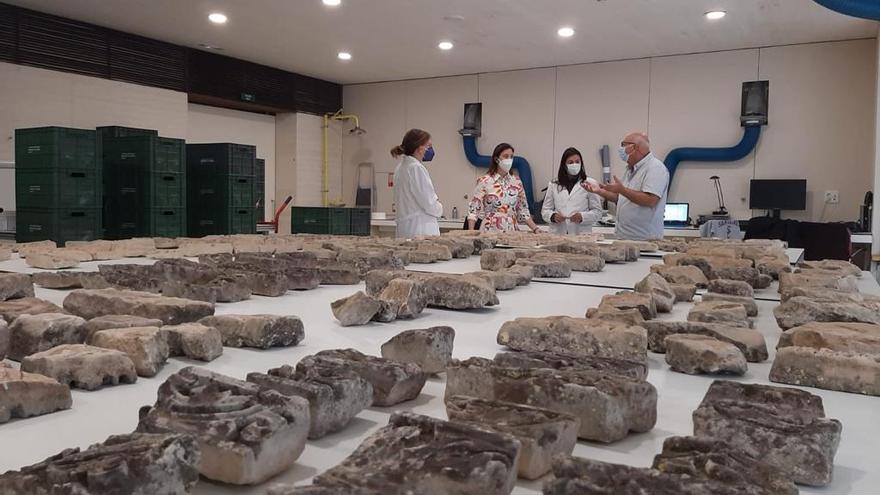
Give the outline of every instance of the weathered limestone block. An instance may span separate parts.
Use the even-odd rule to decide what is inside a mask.
[[[214,279],[204,284],[198,284],[174,281],[166,282],[159,287],[163,296],[189,299],[211,303],[222,302],[239,302],[250,298],[252,294],[251,290],[234,278],[223,277]]]
[[[222,337],[219,331],[215,328],[198,323],[186,323],[178,325],[168,325],[161,327],[167,336],[170,356],[175,357],[181,356],[193,359],[209,362],[222,355],[223,350]]]
[[[233,244],[226,242],[210,242],[197,240],[186,240],[181,242],[178,248],[182,255],[186,257],[197,257],[205,255],[220,254],[229,254],[233,253]]]
[[[607,263],[616,263],[632,261],[632,252],[628,252],[627,247],[622,244],[614,244],[610,245],[599,245],[599,256]],[[639,256],[636,253],[636,258]]]
[[[637,292],[625,291],[621,291],[613,295],[607,295],[603,296],[598,308],[599,310],[612,309],[626,310],[631,309],[638,309],[646,321],[657,317],[657,309],[652,295]]]
[[[0,475],[0,493],[7,494],[26,493],[42,495],[47,494],[122,494],[139,495],[188,493],[199,479],[196,467],[199,457],[199,450],[194,438],[187,435],[155,435],[135,433],[111,436],[101,443],[92,445],[85,450],[67,449],[39,463]]]
[[[274,487],[270,493],[279,494],[344,494],[349,495],[414,494],[505,495],[511,492],[516,480],[519,444],[515,437],[467,424],[450,422],[406,412],[392,414],[389,424],[371,435],[348,457],[340,464],[313,478],[313,487]]]
[[[352,249],[343,248],[339,250],[336,260],[341,263],[354,266],[361,274],[365,274],[370,271],[379,269],[392,270],[398,270],[404,268],[403,260],[390,249],[378,249],[374,250]]]
[[[486,249],[481,252],[480,263],[481,269],[495,271],[513,266],[517,259],[516,251],[509,249]]]
[[[880,396],[880,325],[860,323],[828,323],[812,322],[786,331],[781,335],[776,354],[770,373],[770,380],[775,382],[871,395]]]
[[[32,354],[22,359],[21,366],[22,371],[45,375],[71,387],[94,390],[104,385],[116,385],[120,383],[134,383],[137,379],[137,374],[132,360],[123,352],[81,344],[63,344],[44,351]]]
[[[565,261],[570,267],[572,271],[583,272],[599,272],[603,270],[606,264],[604,259],[599,256],[580,254],[569,254],[559,253],[546,257],[557,257]]]
[[[372,385],[357,374],[351,371],[332,367],[324,368],[317,366],[310,368],[308,373],[297,373],[293,367],[285,365],[279,368],[269,370],[268,374],[249,373],[246,380],[286,395],[302,397],[309,401],[310,420],[309,439],[316,439],[345,428],[356,415],[373,403]]]
[[[4,246],[0,245],[0,261],[7,261],[11,259],[13,253],[11,249],[8,249]]]
[[[743,354],[748,362],[761,362],[768,359],[768,351],[764,337],[759,331],[747,328],[711,323],[671,321],[647,321],[644,326],[647,330],[648,347],[652,352],[665,353],[666,349],[665,341],[668,336],[676,334],[692,334],[703,335],[735,345]]]
[[[34,253],[49,251],[53,251],[57,249],[56,241],[46,240],[44,241],[39,241],[23,243],[19,243],[14,246],[14,250],[16,250],[21,258],[25,258]]]
[[[353,371],[371,384],[373,392],[372,406],[386,407],[416,398],[423,388],[428,375],[417,365],[410,363],[402,363],[383,358],[363,354],[353,349],[324,350],[314,355],[303,358],[297,365],[296,370],[298,374],[308,376],[315,373],[315,368]]]
[[[729,485],[756,485],[762,489],[762,494],[771,495],[798,495],[798,490],[794,483],[780,470],[717,439],[696,437],[669,437],[664,440],[662,452],[654,457],[652,468],[662,473],[684,475],[698,479],[712,479],[724,482]]]
[[[580,419],[579,438],[609,443],[625,438],[630,431],[643,432],[651,430],[656,422],[656,389],[647,381],[606,373],[582,369],[512,368],[498,366],[491,360],[480,358],[471,358],[464,361],[453,360],[447,370],[446,398],[461,395],[476,397],[488,400],[518,403],[574,415]]]
[[[323,266],[318,268],[318,276],[321,285],[355,285],[361,282],[361,275],[355,268],[343,266]]]
[[[858,286],[856,278],[850,275],[832,274],[824,273],[818,270],[813,269],[798,273],[784,273],[780,275],[778,292],[784,295],[797,287],[823,288],[846,292],[858,292]]]
[[[426,329],[408,330],[400,333],[386,342],[381,347],[381,353],[383,358],[403,363],[412,363],[418,365],[424,372],[433,374],[445,371],[452,354],[455,331],[449,326],[439,326]]]
[[[375,297],[366,294],[362,291],[359,291],[351,296],[331,302],[331,309],[334,316],[342,326],[347,326],[364,325],[373,319],[379,312],[382,307],[381,301]],[[392,312],[395,318],[397,314]]]
[[[862,270],[857,265],[845,260],[840,260],[824,259],[826,260],[812,261],[803,261],[798,264],[798,268],[804,272],[809,273],[810,270],[822,270],[839,272],[842,276],[851,275],[860,278],[862,275]]]
[[[738,280],[716,279],[710,281],[708,285],[708,292],[729,295],[752,298],[754,297],[754,288],[746,282]]]
[[[13,418],[26,418],[70,408],[72,403],[70,388],[51,378],[38,374],[29,373],[17,370],[5,364],[0,359],[0,423],[6,422]],[[2,481],[0,481],[0,489],[2,489]]]
[[[559,316],[539,318],[518,318],[503,324],[497,335],[497,343],[515,350],[559,353],[580,356],[595,356],[634,360],[644,362],[647,358],[647,337],[645,328],[607,321]]]
[[[671,283],[670,286],[671,289],[675,295],[675,302],[692,302],[697,290],[697,286],[692,284],[679,284]]]
[[[723,476],[727,473],[713,464],[707,470],[709,477],[693,476],[688,474],[666,473],[650,468],[640,468],[577,457],[563,457],[553,464],[553,478],[546,482],[543,489],[543,495],[616,494],[687,495],[773,495],[779,493],[764,489],[754,481],[741,476]]]
[[[65,313],[65,310],[58,306],[42,299],[29,297],[0,302],[0,315],[6,322],[11,323],[21,315],[36,315],[46,313]]]
[[[738,281],[742,281],[747,283],[755,288],[766,288],[773,279],[765,275],[767,279],[763,281],[759,281],[761,275],[756,268],[749,266],[722,266],[718,267],[713,265],[710,279],[721,279]]]
[[[85,331],[87,339],[97,331],[115,329],[139,327],[162,327],[162,320],[126,315],[105,315],[88,320],[85,326]]]
[[[399,279],[395,279],[390,281],[378,297],[381,302],[387,305],[397,318],[411,318],[421,313],[427,306],[427,297],[422,282],[417,280]]]
[[[110,287],[110,285],[98,272],[84,272],[61,271],[57,272],[39,272],[30,275],[35,284],[41,287],[51,289],[67,289],[88,288],[93,289]]]
[[[252,347],[266,349],[273,347],[283,347],[296,345],[304,339],[304,328],[302,320],[296,316],[264,315],[216,315],[203,318],[198,323],[218,330],[222,338],[222,345],[230,347]]]
[[[138,376],[147,377],[155,376],[167,360],[169,356],[168,336],[166,332],[157,327],[136,327],[101,330],[91,334],[88,339],[88,344],[97,347],[116,350],[125,353],[132,361]]]
[[[30,276],[26,274],[12,273],[0,273],[0,301],[29,297],[34,297],[34,286]]]
[[[98,267],[99,275],[113,287],[125,289],[156,293],[161,289],[161,285],[166,281],[167,275],[154,266],[146,265],[140,265],[127,264],[123,265],[101,265]]]
[[[700,302],[694,305],[688,314],[687,320],[693,322],[716,323],[747,328],[752,328],[753,322],[748,318],[748,314],[746,308],[742,304],[719,301],[712,301],[710,302]]]
[[[746,310],[747,316],[754,317],[758,315],[758,308],[757,303],[754,298],[750,297],[724,294],[720,294],[712,292],[706,292],[701,297],[701,302],[722,302],[742,305]]]
[[[466,396],[452,396],[445,400],[448,419],[459,423],[474,424],[478,426],[514,436],[521,444],[520,454],[517,469],[519,477],[531,480],[540,478],[551,470],[555,456],[571,454],[577,441],[577,435],[580,425],[577,417],[564,413],[506,402],[492,401]]]
[[[520,265],[517,265],[501,270],[501,272],[514,275],[516,278],[516,285],[521,286],[528,285],[534,277],[534,270],[530,267]]]
[[[622,323],[633,326],[642,326],[645,322],[644,318],[639,310],[634,308],[623,310],[611,307],[605,307],[603,308],[589,308],[585,314],[586,318]]]
[[[82,344],[86,338],[85,327],[86,321],[78,316],[56,313],[47,313],[36,315],[23,315],[17,318],[9,327],[9,342],[8,357],[19,362],[25,357],[32,354],[48,350],[56,346],[64,344]]]
[[[534,276],[538,278],[567,278],[571,276],[572,266],[565,260],[557,257],[549,256],[536,256],[528,258],[519,258],[516,262],[515,266],[524,266],[531,267],[534,272]]]
[[[28,254],[26,260],[26,264],[31,267],[40,269],[53,270],[71,268],[79,266],[80,258],[76,253],[68,252],[59,249],[54,251],[36,252]],[[92,258],[89,255],[89,260]]]
[[[187,367],[170,376],[159,388],[155,405],[141,408],[137,432],[160,433],[181,433],[193,435],[197,440],[202,454],[197,467],[200,474],[210,479],[237,485],[248,485],[260,483],[288,469],[303,451],[309,429],[309,402],[301,397],[283,395],[275,391],[196,367]]]
[[[423,277],[422,282],[429,306],[453,309],[475,309],[495,305],[499,303],[494,287],[482,279],[466,275],[431,274]]]
[[[549,368],[563,370],[573,369],[591,371],[614,375],[618,375],[644,381],[649,373],[645,362],[595,356],[574,356],[567,354],[563,354],[540,352],[499,352],[494,357],[493,361],[497,366],[512,368]]]
[[[671,284],[679,284],[694,285],[701,288],[705,288],[708,284],[708,279],[704,273],[698,267],[689,265],[684,266],[674,265],[655,264],[650,267],[652,273],[657,273],[665,279]]]
[[[834,456],[840,440],[841,422],[825,418],[821,397],[797,389],[715,380],[700,405],[693,413],[694,434],[718,439],[745,453],[781,470],[796,483],[814,486],[824,486],[831,482]]]
[[[511,290],[518,286],[520,278],[515,272],[509,271],[509,268],[497,271],[481,270],[482,271],[467,273],[471,276],[480,278],[486,281],[492,285],[496,291],[500,291]]]
[[[787,299],[774,309],[774,316],[780,328],[785,330],[812,322],[856,322],[880,324],[880,301],[874,300],[864,300],[860,302],[850,301],[832,301],[821,299],[815,299],[802,296],[797,296]]]
[[[792,270],[789,260],[786,256],[782,258],[762,258],[755,260],[755,264],[760,274],[766,275],[770,276],[773,280],[778,280],[782,273],[790,273]]]
[[[674,371],[691,374],[707,373],[712,374],[728,373],[736,375],[743,375],[747,370],[747,364],[745,356],[735,345],[708,336],[696,334],[673,334],[665,338],[666,356],[666,361]]]
[[[162,296],[152,293],[112,289],[80,289],[72,292],[65,298],[63,304],[65,310],[88,319],[108,315],[131,315],[159,319],[165,324],[175,324],[196,321],[214,313],[214,305],[206,302]]]
[[[671,312],[676,299],[676,295],[667,281],[661,276],[652,272],[639,282],[635,284],[634,289],[637,292],[647,294],[651,296],[654,302],[657,312],[661,312],[666,313]]]
[[[831,302],[854,302],[859,303],[880,301],[880,296],[855,292],[842,291],[833,289],[816,287],[793,287],[785,293],[781,294],[781,301],[785,301],[793,297],[801,296],[813,299]]]
[[[0,364],[5,359],[8,351],[10,335],[9,334],[8,324],[4,320],[0,319]]]

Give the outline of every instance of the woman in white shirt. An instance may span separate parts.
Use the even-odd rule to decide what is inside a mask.
[[[550,232],[560,234],[578,234],[591,232],[593,225],[600,220],[603,214],[601,198],[597,195],[586,190],[581,184],[589,180],[586,174],[581,153],[576,148],[567,148],[563,154],[556,178],[549,183],[542,209],[542,217],[550,226]]]
[[[394,201],[396,205],[396,237],[401,238],[412,238],[426,235],[435,236],[440,234],[438,220],[443,215],[443,207],[439,200],[428,172],[422,162],[432,161],[434,154],[430,134],[420,129],[411,129],[405,135],[401,144],[391,149],[391,153],[394,158],[402,158],[395,170],[393,178],[394,188]]]

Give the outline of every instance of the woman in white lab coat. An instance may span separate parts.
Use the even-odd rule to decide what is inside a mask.
[[[578,234],[591,232],[593,225],[600,220],[603,214],[601,198],[597,195],[586,190],[581,184],[588,180],[584,167],[581,153],[576,148],[567,148],[563,154],[556,178],[549,183],[542,209],[542,217],[550,225],[550,232],[558,234]]]
[[[430,134],[420,129],[412,129],[405,134],[401,144],[392,148],[391,153],[394,158],[402,158],[395,170],[393,178],[393,190],[396,207],[396,237],[409,239],[419,236],[435,236],[440,234],[438,220],[442,216],[443,207],[439,200],[428,172],[422,162],[432,161],[434,154]]]

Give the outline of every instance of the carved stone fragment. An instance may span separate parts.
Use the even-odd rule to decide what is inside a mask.
[[[60,271],[58,272],[39,272],[31,275],[34,284],[44,288],[53,289],[69,289],[86,288],[93,289],[110,287],[110,285],[98,272],[84,272]]]
[[[70,408],[72,403],[70,388],[51,378],[38,374],[23,372],[5,364],[0,360],[0,423],[6,422],[13,418],[24,418],[51,413],[56,411]]]
[[[656,273],[660,275],[671,284],[681,284],[694,285],[700,288],[705,288],[708,284],[708,279],[701,269],[697,266],[685,265],[671,265],[655,264],[650,267],[652,273]]]
[[[232,347],[252,347],[266,349],[273,347],[283,347],[296,345],[303,340],[305,334],[302,320],[298,317],[294,316],[264,315],[217,315],[205,317],[198,322],[205,326],[214,328],[221,334],[223,346]]]
[[[534,368],[549,368],[563,370],[581,370],[592,371],[614,375],[618,375],[639,380],[646,380],[648,372],[648,368],[645,362],[595,356],[575,356],[567,354],[563,354],[540,352],[498,352],[493,359],[495,364],[502,367],[527,369]]]
[[[497,335],[497,342],[514,350],[548,352],[585,356],[595,356],[634,360],[644,362],[647,358],[647,337],[645,328],[608,321],[557,316],[541,318],[518,318],[503,324]]]
[[[666,361],[674,371],[692,374],[707,373],[711,374],[728,373],[736,375],[743,375],[747,370],[747,363],[744,355],[735,345],[708,336],[695,334],[674,334],[667,337],[665,341],[666,353]]]
[[[85,331],[87,338],[98,331],[104,330],[124,328],[143,327],[159,327],[163,324],[161,320],[127,315],[106,315],[94,318],[88,321],[85,326]]]
[[[28,297],[0,302],[0,316],[8,323],[12,323],[15,319],[24,314],[35,315],[46,313],[65,313],[64,309],[48,301],[37,298]]]
[[[22,371],[44,375],[71,387],[94,390],[104,385],[116,385],[120,383],[134,383],[137,379],[137,374],[132,360],[123,352],[81,344],[65,344],[24,357],[21,363]]]
[[[607,308],[615,308],[621,310],[634,309],[638,309],[646,321],[657,317],[657,309],[652,295],[637,292],[625,291],[621,291],[615,294],[603,296],[598,308],[600,310]]]
[[[350,326],[363,325],[372,320],[382,308],[382,304],[380,300],[372,296],[365,294],[362,290],[345,298],[331,302],[331,310],[336,318],[342,326]],[[396,318],[396,313],[392,313]]]
[[[455,332],[451,327],[443,326],[425,329],[409,330],[402,332],[383,344],[381,348],[381,357],[403,363],[412,363],[418,365],[426,373],[437,373],[445,371],[447,365],[452,355]]]
[[[748,328],[752,328],[753,323],[748,317],[747,309],[742,304],[720,301],[712,301],[710,302],[702,302],[695,304],[688,314],[687,319],[692,322],[717,323]]]
[[[64,344],[83,344],[86,339],[85,327],[86,321],[79,317],[66,314],[52,313],[35,315],[23,315],[17,318],[9,327],[9,343],[8,358],[19,361],[29,355],[48,350],[56,346]]]
[[[880,301],[872,299],[863,299],[860,303],[853,300],[830,301],[825,299],[817,299],[801,296],[796,296],[788,299],[774,308],[774,316],[780,328],[785,330],[812,322],[855,322],[880,324]]]
[[[160,433],[180,433],[195,436],[202,454],[197,467],[200,474],[210,479],[237,485],[248,485],[260,483],[289,468],[303,451],[309,429],[309,410],[308,401],[300,397],[284,395],[275,391],[196,367],[187,367],[170,376],[159,388],[155,405],[141,408],[137,432]]]
[[[714,279],[708,283],[708,292],[736,296],[752,298],[754,297],[754,288],[746,282],[738,280]]]
[[[131,315],[159,319],[165,324],[175,324],[196,321],[214,313],[214,305],[206,302],[161,296],[153,293],[111,289],[80,289],[72,292],[64,299],[64,308],[69,312],[88,319],[106,315]]]
[[[113,349],[125,353],[132,361],[138,376],[149,377],[155,376],[167,360],[169,356],[168,335],[164,330],[155,327],[141,327],[121,328],[97,331],[88,338],[88,345],[108,349]]]
[[[588,318],[621,323],[632,326],[642,326],[646,321],[639,310],[634,308],[623,310],[607,306],[602,308],[589,308],[585,315]]]
[[[747,328],[711,323],[668,321],[647,321],[644,326],[647,330],[648,349],[653,352],[666,353],[666,338],[671,335],[678,334],[692,334],[703,335],[735,345],[744,355],[748,362],[762,362],[768,358],[768,351],[764,337],[759,331]]]
[[[0,301],[5,301],[11,299],[15,299],[27,297],[34,297],[34,286],[30,276],[26,274],[12,273],[0,273]]]
[[[639,282],[635,284],[634,291],[650,295],[654,301],[657,312],[667,313],[671,312],[676,299],[676,295],[667,281],[662,276],[652,273],[647,276]]]
[[[711,292],[706,292],[701,297],[701,302],[721,302],[739,304],[745,308],[747,316],[753,317],[758,315],[758,307],[756,301],[751,297],[722,294]]]
[[[679,284],[671,283],[670,287],[675,295],[675,302],[692,302],[697,290],[697,286],[692,284]]]
[[[223,350],[222,337],[219,331],[215,328],[198,323],[186,323],[178,325],[168,325],[161,327],[167,336],[170,356],[176,357],[181,356],[208,362],[213,360],[222,355]]]
[[[507,268],[513,266],[517,259],[516,253],[512,250],[508,249],[489,249],[481,251],[480,263],[481,269],[486,270],[495,271]]]
[[[396,279],[391,281],[380,294],[378,298],[382,303],[386,304],[391,312],[398,318],[411,318],[421,313],[427,305],[427,297],[423,286],[421,282],[416,280]]]

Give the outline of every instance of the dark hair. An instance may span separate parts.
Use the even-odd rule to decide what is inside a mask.
[[[390,150],[392,157],[397,158],[403,155],[407,155],[411,156],[418,148],[425,144],[431,139],[431,135],[426,131],[419,129],[411,129],[404,136],[401,144],[394,147]]]
[[[575,185],[580,182],[586,180],[585,166],[582,154],[575,147],[569,147],[563,152],[557,175],[557,183],[565,188],[570,192]],[[572,176],[568,174],[566,162],[570,157],[576,155],[580,158],[581,164],[581,169],[577,176]]]
[[[498,170],[498,161],[500,154],[507,150],[515,151],[512,145],[505,143],[499,143],[495,148],[492,154],[488,172],[489,175],[494,175]]]

